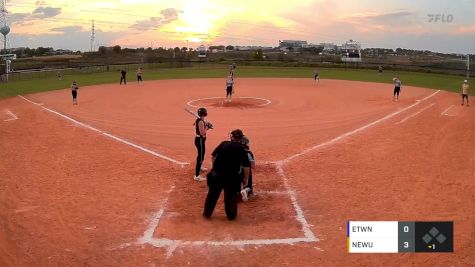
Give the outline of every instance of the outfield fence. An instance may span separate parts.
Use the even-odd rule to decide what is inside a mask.
[[[188,67],[205,68],[227,68],[228,65],[235,63],[239,66],[256,67],[291,67],[314,68],[333,68],[349,70],[373,70],[376,72],[381,65],[384,71],[408,71],[466,76],[467,72],[466,63],[460,61],[432,62],[429,64],[386,64],[379,62],[371,62],[365,61],[357,63],[349,63],[311,60],[267,60],[235,59],[209,58],[204,61],[202,60],[187,61],[171,60],[167,62],[145,63],[140,63],[134,62],[118,64],[95,64],[65,68],[45,68],[21,70],[17,70],[7,74],[1,74],[0,81],[11,81],[58,77],[83,73],[92,73],[119,72],[124,69],[129,73],[135,73],[139,67],[145,70],[152,70],[170,68],[184,68]],[[475,64],[471,64],[469,76],[472,77],[475,75]]]

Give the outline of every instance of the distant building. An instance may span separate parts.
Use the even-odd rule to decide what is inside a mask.
[[[60,54],[73,54],[73,51],[66,49],[59,49],[55,51],[57,52],[55,53]]]
[[[328,54],[336,54],[338,50],[338,46],[333,43],[320,43],[319,45],[324,48],[322,52]]]
[[[323,46],[319,44],[305,44],[307,45],[303,45],[302,48],[323,48]]]
[[[233,48],[237,51],[247,51],[266,50],[270,50],[274,49],[272,47],[264,46],[236,46]]]
[[[279,49],[285,51],[283,50],[295,49],[297,50],[302,48],[307,45],[307,41],[295,40],[284,40],[280,41],[279,39]]]
[[[396,54],[394,50],[393,49],[379,48],[365,48],[367,49],[362,49],[362,54],[363,54],[368,57],[389,56],[395,56]]]

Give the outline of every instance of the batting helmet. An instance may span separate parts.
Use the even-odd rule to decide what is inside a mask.
[[[207,112],[206,108],[202,107],[200,107],[197,111],[198,116],[207,116]]]
[[[230,135],[231,135],[232,138],[236,140],[240,140],[242,139],[244,135],[242,131],[243,130],[237,129],[235,130],[233,130]]]

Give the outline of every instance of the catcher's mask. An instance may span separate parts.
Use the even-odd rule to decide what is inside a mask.
[[[241,140],[241,143],[244,147],[249,148],[249,143],[250,143],[249,139],[245,136],[243,136]]]
[[[230,136],[232,140],[241,141],[244,135],[242,131],[243,130],[237,129],[235,130],[233,130],[230,134]]]

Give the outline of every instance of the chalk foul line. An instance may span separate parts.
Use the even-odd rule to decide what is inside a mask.
[[[307,221],[304,215],[303,211],[297,201],[296,194],[294,190],[290,187],[287,176],[285,174],[283,168],[283,161],[280,161],[276,163],[277,172],[282,178],[284,182],[284,186],[286,189],[291,200],[293,206],[296,213],[296,217],[297,221],[299,221],[302,227],[302,230],[305,236],[309,241],[307,242],[311,242],[318,241],[318,237],[317,239],[312,231],[311,232],[310,226]]]
[[[450,106],[441,113],[442,116],[450,116],[448,113],[448,111],[454,107],[454,105],[452,105]]]
[[[411,105],[396,111],[384,117],[372,122],[365,125],[352,131],[345,133],[334,138],[328,141],[311,147],[306,149],[301,152],[288,157],[282,160],[284,164],[294,159],[314,151],[333,144],[338,142],[350,136],[363,131],[371,127],[387,120],[418,105],[423,101],[428,99],[436,95],[441,90],[438,90],[426,97],[421,100],[416,101],[415,103]]]
[[[182,167],[189,164],[189,163],[176,160],[164,155],[144,147],[131,142],[124,139],[91,126],[74,119],[61,113],[34,102],[20,95],[17,95],[26,101],[38,106],[47,111],[74,123],[85,128],[103,135],[118,142],[125,144],[139,150],[160,158],[171,162],[181,166]]]
[[[396,124],[397,125],[403,123],[408,120],[418,115],[428,109],[435,105],[435,103],[431,103],[433,104],[427,106],[412,114],[411,115],[404,118],[400,121],[394,124]]]

